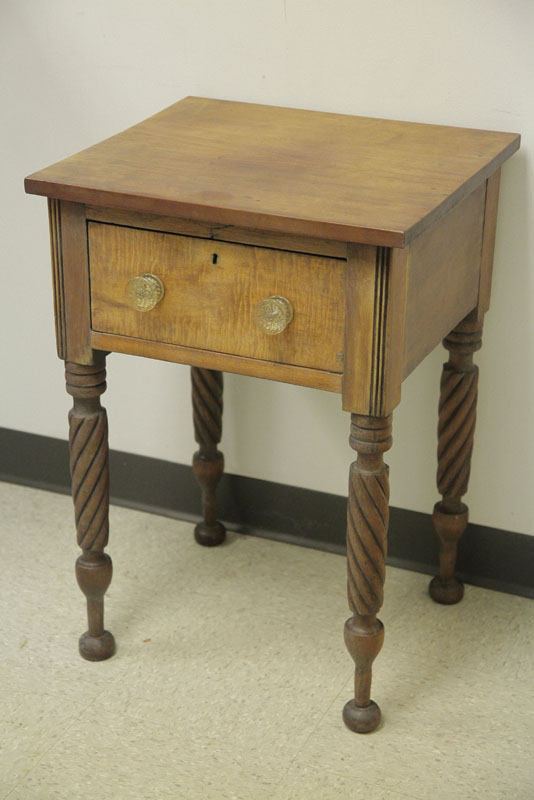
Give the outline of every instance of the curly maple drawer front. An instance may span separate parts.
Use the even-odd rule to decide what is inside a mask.
[[[345,260],[236,244],[99,223],[88,223],[91,288],[91,322],[93,330],[149,340],[342,373]],[[273,296],[279,296],[288,300],[293,312],[292,319],[281,333],[269,336],[259,325],[255,310],[259,302]],[[128,281],[148,273],[157,277],[164,287],[163,297],[150,311],[140,311],[131,307],[127,289]]]

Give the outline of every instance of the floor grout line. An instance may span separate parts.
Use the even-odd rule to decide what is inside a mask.
[[[342,694],[347,678],[342,687],[336,695],[328,706],[324,713],[318,721],[306,739],[298,750],[295,757],[297,757],[306,745],[312,736],[330,712],[334,704]]]
[[[82,709],[81,709],[79,714],[72,716],[68,722],[62,721],[62,724],[65,728],[64,732],[59,736],[44,750],[39,754],[37,758],[21,780],[16,782],[9,794],[10,794],[24,784],[30,775],[39,765],[47,754],[53,750],[65,737],[68,730],[73,727],[76,721],[90,708],[92,701]]]

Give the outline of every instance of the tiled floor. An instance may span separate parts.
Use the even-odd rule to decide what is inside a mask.
[[[343,557],[231,533],[225,546],[208,550],[194,544],[190,524],[114,507],[110,548],[116,570],[106,603],[107,624],[118,641],[118,653],[110,661],[94,664],[79,659],[76,641],[84,626],[83,599],[72,575],[75,554],[70,497],[0,483],[1,547],[0,797],[15,800],[131,800],[230,800],[328,800],[333,799],[532,800],[534,793],[534,604],[529,600],[470,587],[459,607],[441,608],[428,600],[426,576],[389,568],[383,618],[387,640],[375,666],[374,696],[382,708],[386,724],[374,734],[360,737],[343,728],[340,709],[351,694],[352,664],[343,644],[342,627],[347,614]]]

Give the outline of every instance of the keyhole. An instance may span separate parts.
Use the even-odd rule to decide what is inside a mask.
[[[217,264],[218,256],[217,252],[212,255],[212,264],[215,265]]]

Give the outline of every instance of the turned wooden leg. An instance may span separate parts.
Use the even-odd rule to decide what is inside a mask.
[[[220,371],[191,367],[194,431],[195,439],[200,449],[193,455],[193,470],[202,492],[203,521],[196,525],[194,534],[197,542],[205,546],[214,546],[223,542],[226,534],[225,528],[216,518],[216,488],[224,469],[224,456],[216,447],[221,440],[222,428],[223,389],[223,375]]]
[[[380,723],[381,713],[377,704],[370,698],[373,662],[382,647],[385,629],[376,616],[383,603],[383,587],[385,576],[385,562],[389,516],[389,491],[388,468],[383,461],[383,453],[391,447],[391,417],[370,417],[351,414],[350,446],[358,452],[357,461],[350,466],[347,524],[348,601],[354,616],[345,623],[345,643],[355,663],[355,697],[345,705],[343,712],[344,723],[353,731],[363,733],[373,731]]]
[[[87,598],[88,629],[79,640],[79,652],[86,660],[99,661],[111,657],[116,649],[113,635],[104,629],[103,621],[104,611],[103,598],[112,578],[112,561],[103,551],[108,541],[109,479],[107,417],[100,403],[100,395],[106,390],[105,355],[95,353],[95,364],[90,366],[66,362],[66,374],[67,392],[73,396],[73,407],[69,414],[70,467],[77,534],[77,541],[83,552],[76,562],[76,576],[80,588]]]
[[[468,507],[460,500],[467,491],[475,427],[478,375],[478,368],[473,362],[473,353],[481,347],[482,322],[468,319],[460,323],[446,338],[443,343],[449,354],[449,361],[443,365],[439,410],[437,486],[443,499],[434,506],[433,523],[440,540],[440,574],[431,580],[428,591],[435,601],[444,604],[454,604],[462,599],[464,591],[462,582],[454,576],[457,553],[457,545],[468,524]]]

